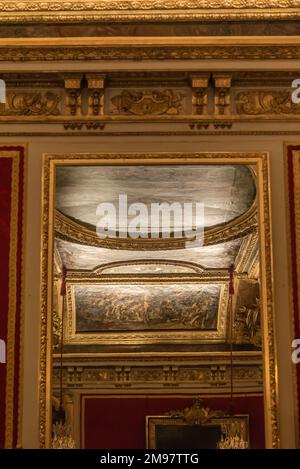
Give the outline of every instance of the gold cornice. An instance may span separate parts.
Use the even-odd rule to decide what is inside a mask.
[[[250,0],[246,2],[242,0],[216,0],[212,2],[208,0],[131,0],[115,1],[103,0],[67,2],[59,0],[43,1],[10,2],[6,1],[0,1],[1,22],[27,23],[34,22],[83,22],[99,21],[103,22],[154,21],[195,21],[204,20],[208,21],[227,20],[246,20],[296,19],[300,17],[300,0]]]
[[[246,60],[283,60],[300,59],[300,36],[275,36],[261,37],[257,36],[207,37],[152,37],[92,37],[74,38],[70,37],[62,38],[0,38],[0,61],[39,61],[43,62],[56,61],[135,60],[203,60],[215,59]]]

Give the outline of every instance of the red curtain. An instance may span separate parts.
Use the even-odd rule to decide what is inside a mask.
[[[0,363],[0,448],[17,447],[19,435],[19,401],[20,395],[19,391],[21,359],[21,346],[22,298],[23,290],[22,275],[23,232],[23,224],[25,159],[25,148],[21,146],[0,146],[0,286],[0,339],[5,342],[6,354],[6,363]]]
[[[182,409],[193,404],[193,399],[189,397],[151,396],[114,397],[95,395],[81,395],[81,402],[82,436],[81,434],[82,447],[86,448],[127,449],[145,449],[146,439],[146,415],[162,415],[171,410]],[[234,397],[234,404],[232,409],[235,414],[250,414],[250,448],[264,448],[265,444],[264,435],[264,408],[262,396],[248,396],[246,397]],[[212,409],[217,409],[227,411],[230,406],[230,399],[226,397],[204,397],[204,404]]]

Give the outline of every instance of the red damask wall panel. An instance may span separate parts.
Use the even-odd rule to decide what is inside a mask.
[[[180,409],[193,405],[193,399],[189,397],[156,396],[123,396],[112,397],[101,395],[81,395],[81,435],[82,447],[89,448],[124,449],[145,449],[146,436],[145,425],[147,415],[161,415],[171,410]],[[233,412],[239,414],[250,414],[250,442],[251,448],[264,448],[264,409],[262,396],[234,397]],[[227,411],[230,406],[230,399],[226,397],[204,397],[205,406],[212,408]]]
[[[289,231],[290,271],[291,297],[291,313],[293,325],[293,339],[300,339],[300,297],[299,293],[300,281],[300,146],[291,145],[287,147],[287,183],[289,218]],[[296,399],[298,406],[297,420],[298,444],[300,445],[300,394],[300,363],[294,365],[296,392]]]
[[[2,353],[0,367],[0,448],[11,448],[17,446],[20,438],[20,392],[21,344],[23,281],[22,275],[23,269],[24,217],[24,203],[25,151],[23,146],[0,146],[0,333],[1,345],[5,344],[5,361]]]

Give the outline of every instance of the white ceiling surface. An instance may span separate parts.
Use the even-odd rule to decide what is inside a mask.
[[[241,239],[236,240],[211,246],[199,246],[186,249],[161,251],[132,251],[118,250],[87,246],[56,239],[56,243],[62,259],[63,263],[67,269],[92,270],[104,264],[115,262],[127,262],[145,259],[154,261],[158,259],[192,262],[208,269],[225,269],[229,267],[235,259],[238,253],[241,243]]]
[[[250,169],[244,165],[185,165],[147,166],[97,166],[72,166],[58,167],[56,175],[56,208],[66,215],[72,217],[81,222],[96,226],[98,219],[96,213],[97,208],[100,203],[106,202],[113,203],[118,210],[119,195],[127,194],[128,204],[137,202],[146,204],[150,215],[151,210],[150,203],[171,203],[178,202],[182,204],[190,202],[204,204],[204,227],[210,227],[231,221],[249,209],[255,198],[255,183]],[[149,218],[143,218],[143,227],[149,227]],[[119,227],[117,223],[117,231]]]

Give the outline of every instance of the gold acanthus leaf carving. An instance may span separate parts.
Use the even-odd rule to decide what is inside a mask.
[[[244,91],[237,94],[235,99],[237,112],[239,114],[253,115],[272,114],[300,114],[300,105],[295,104],[292,102],[290,90],[274,91],[269,90],[267,91],[262,91],[252,90],[250,91]]]
[[[256,346],[261,348],[262,344],[261,328],[260,307],[260,300],[256,297],[256,303],[250,306],[246,306],[240,307],[234,322],[234,327],[235,339],[234,337],[236,343],[250,343]]]
[[[29,115],[33,116],[52,115],[60,115],[59,104],[61,97],[60,95],[52,92],[27,92],[12,93],[8,93],[7,102],[0,111],[0,115],[23,115],[21,116]]]
[[[124,90],[119,94],[112,97],[111,101],[115,109],[112,110],[112,113],[129,115],[128,114],[138,115],[142,116],[145,115],[180,114],[183,108],[182,104],[185,94],[169,89],[164,90],[140,90],[136,91]]]

